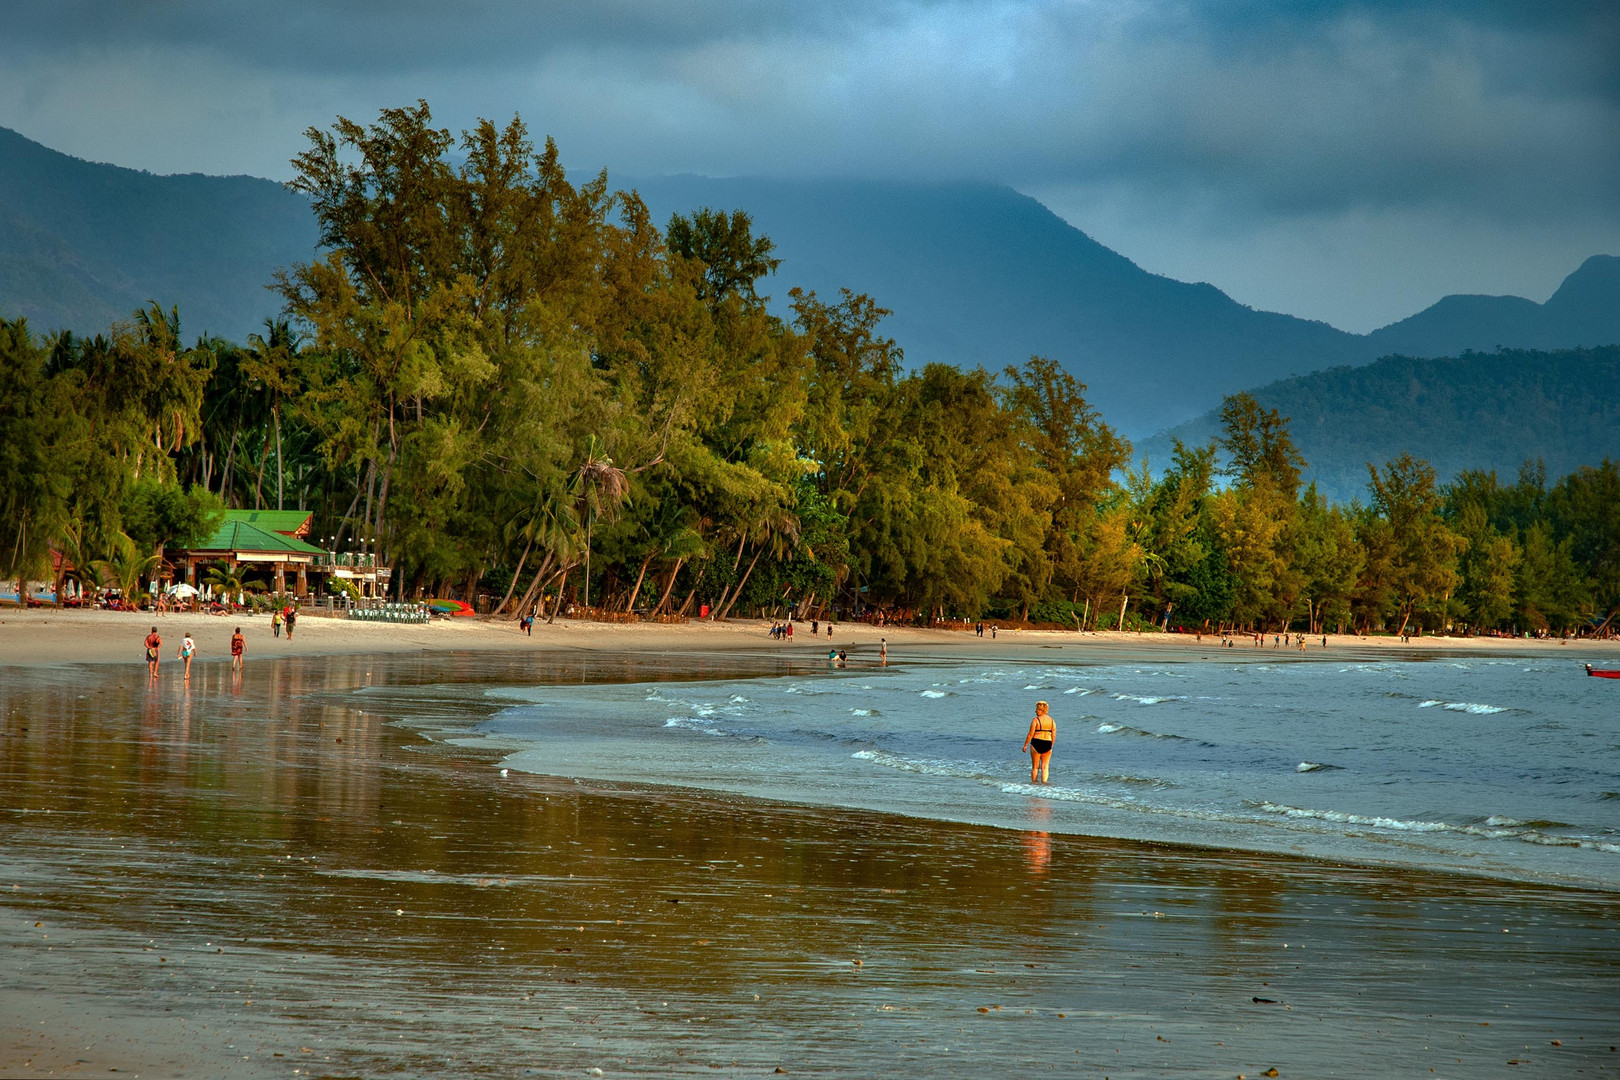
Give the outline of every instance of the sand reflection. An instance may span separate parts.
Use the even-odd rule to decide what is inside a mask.
[[[1026,866],[1032,875],[1043,875],[1050,869],[1052,858],[1052,845],[1051,834],[1044,828],[1051,822],[1051,807],[1038,803],[1031,803],[1029,811],[1030,829],[1022,833]]]

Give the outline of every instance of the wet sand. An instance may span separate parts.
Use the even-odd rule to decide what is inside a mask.
[[[1614,1075],[1620,1068],[1620,896],[1297,860],[1045,834],[1036,815],[1022,833],[698,794],[499,775],[496,752],[444,743],[481,719],[436,684],[712,677],[787,670],[791,659],[546,651],[538,654],[296,657],[251,665],[238,685],[218,661],[199,665],[188,690],[170,673],[153,689],[139,665],[4,671],[0,687],[0,1074],[233,1076],[474,1075],[872,1075],[885,1071],[976,1077],[1032,1069],[1074,1076],[1388,1076]],[[356,696],[364,684],[420,689]]]

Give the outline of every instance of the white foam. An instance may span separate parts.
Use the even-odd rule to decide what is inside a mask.
[[[861,750],[851,754],[852,758],[903,771],[956,778],[980,780],[992,779],[984,773],[965,764],[934,759],[911,759],[879,750]]]
[[[1473,825],[1417,820],[1409,820],[1336,811],[1300,808],[1266,802],[1259,804],[1260,810],[1294,819],[1303,819],[1413,833],[1447,833],[1492,840],[1513,840],[1545,846],[1566,847],[1620,854],[1620,845],[1578,837],[1551,835],[1534,828],[1517,827],[1525,824],[1514,819],[1493,815],[1485,819],[1485,825]]]
[[[874,709],[870,709],[852,708],[850,711],[853,716],[876,716],[881,715],[881,711]]]
[[[1182,739],[1182,736],[1163,734],[1125,725],[1104,722],[1097,727],[1097,732],[1103,734],[1122,734],[1159,739]]]
[[[1419,708],[1441,707],[1449,711],[1465,712],[1477,715],[1485,715],[1496,714],[1509,711],[1508,708],[1486,704],[1463,702],[1445,702],[1435,699],[1428,699],[1419,704]]]
[[[1296,772],[1305,773],[1326,769],[1335,769],[1339,767],[1322,763],[1303,761],[1296,766]]]
[[[930,699],[941,699],[950,696],[955,696],[949,691],[925,690],[921,692],[920,696]]]
[[[732,734],[719,729],[707,723],[705,718],[683,717],[677,717],[665,720],[665,727],[697,731],[707,735],[716,736],[726,736]]]
[[[1267,802],[1262,802],[1258,808],[1263,811],[1295,819],[1306,819],[1411,832],[1442,832],[1465,831],[1467,827],[1461,827],[1439,822],[1412,821],[1380,816],[1361,815],[1347,812],[1301,808]]]
[[[1165,696],[1143,696],[1121,693],[1112,694],[1115,700],[1124,701],[1135,701],[1144,706],[1157,704],[1169,701],[1185,700],[1185,697],[1177,695]]]

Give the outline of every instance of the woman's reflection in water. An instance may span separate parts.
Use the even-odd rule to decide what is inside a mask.
[[[1048,871],[1052,856],[1052,845],[1049,833],[1042,828],[1049,822],[1051,815],[1051,808],[1043,805],[1034,805],[1029,808],[1032,829],[1022,834],[1025,858],[1030,872],[1035,875],[1042,875]]]

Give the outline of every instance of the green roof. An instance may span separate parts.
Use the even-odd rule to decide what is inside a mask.
[[[324,553],[322,549],[299,540],[242,520],[233,520],[231,512],[227,512],[227,517],[211,537],[191,549],[193,551],[219,551],[319,555]]]
[[[305,510],[226,510],[226,520],[246,522],[263,530],[291,535],[303,529],[312,516],[312,512]]]

